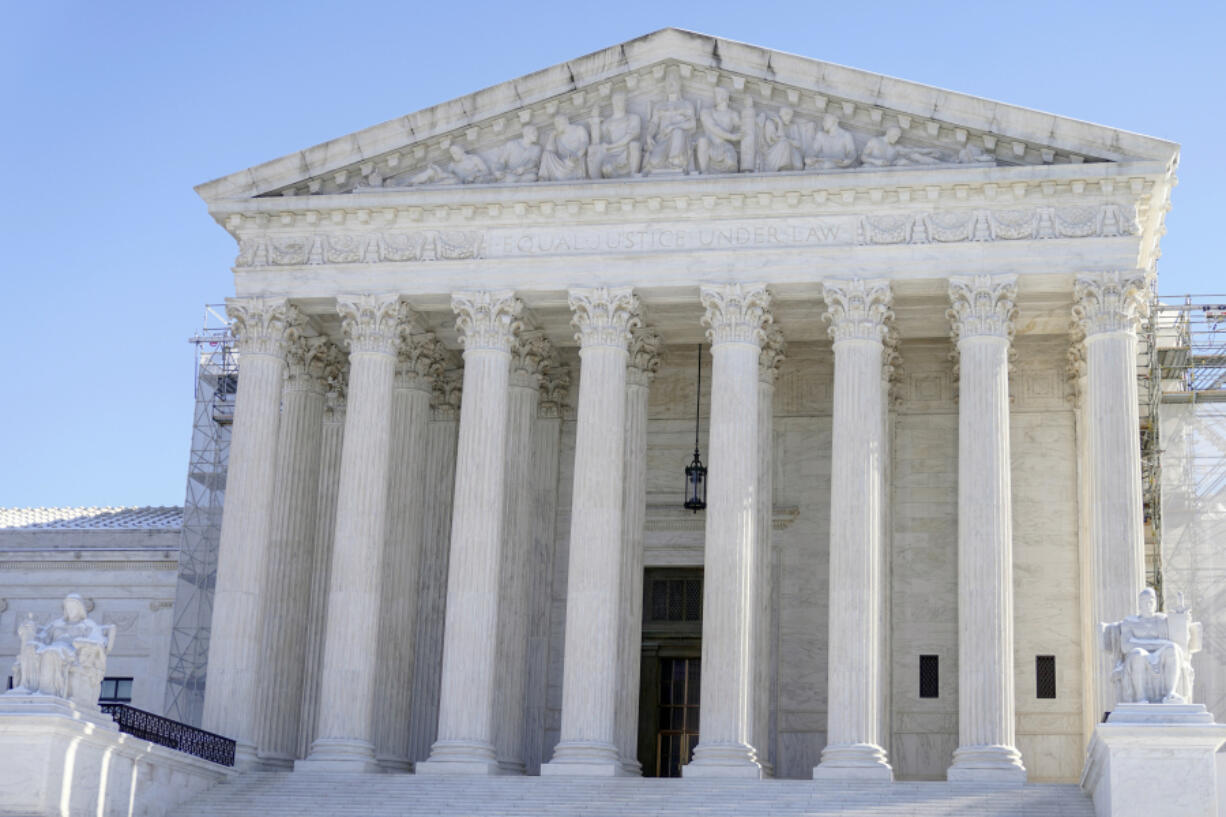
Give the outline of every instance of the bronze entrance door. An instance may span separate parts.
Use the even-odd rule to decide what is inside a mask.
[[[644,777],[681,777],[681,767],[688,763],[698,742],[701,686],[701,660],[702,568],[647,569],[644,579],[643,635],[640,696],[639,759]]]

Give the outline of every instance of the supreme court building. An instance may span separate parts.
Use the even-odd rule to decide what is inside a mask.
[[[1096,626],[1131,614],[1145,579],[1135,333],[1150,294],[1179,148],[1168,142],[671,28],[200,185],[212,217],[238,242],[231,313],[240,362],[202,725],[239,741],[240,765],[274,768],[500,774],[1077,781],[1090,734],[1116,695]],[[685,509],[697,426],[706,508]]]

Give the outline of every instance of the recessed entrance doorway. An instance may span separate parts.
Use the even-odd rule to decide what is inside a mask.
[[[638,755],[644,777],[681,777],[681,767],[688,763],[699,738],[703,577],[702,568],[648,568],[644,577],[643,622]]]

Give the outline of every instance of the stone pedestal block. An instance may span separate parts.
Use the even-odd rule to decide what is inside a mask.
[[[1090,744],[1081,786],[1092,797],[1098,817],[1202,817],[1218,814],[1216,770],[1216,752],[1226,741],[1226,724],[1216,724],[1203,705],[1141,704],[1121,704],[1116,707],[1106,722],[1097,726]]]

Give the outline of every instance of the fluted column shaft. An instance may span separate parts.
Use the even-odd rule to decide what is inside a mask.
[[[637,757],[638,745],[643,589],[643,558],[646,494],[647,415],[650,384],[659,366],[659,336],[652,329],[642,328],[635,332],[631,342],[627,373],[624,450],[623,518],[622,591],[620,595],[617,709],[617,743],[623,770],[628,776],[641,775],[641,765]]]
[[[512,349],[506,452],[506,505],[504,513],[504,540],[500,581],[498,654],[497,661],[499,682],[495,694],[495,747],[498,763],[505,774],[524,774],[524,757],[525,699],[528,638],[529,583],[531,576],[539,567],[533,556],[533,506],[534,500],[533,433],[540,397],[540,378],[552,355],[552,346],[543,335],[534,332],[521,334]]]
[[[1076,282],[1074,315],[1084,335],[1086,375],[1085,404],[1088,438],[1090,616],[1090,632],[1097,635],[1097,623],[1115,621],[1136,613],[1136,598],[1145,581],[1142,487],[1139,434],[1139,413],[1136,371],[1136,328],[1146,306],[1146,280],[1144,274],[1115,272],[1079,276]],[[1096,721],[1115,704],[1116,691],[1111,680],[1114,658],[1105,651],[1095,649],[1094,700],[1088,703]]]
[[[759,498],[756,517],[757,534],[756,549],[757,601],[753,637],[755,669],[752,742],[757,750],[764,776],[774,776],[773,747],[770,734],[770,714],[775,702],[771,693],[776,661],[772,631],[772,608],[774,592],[773,567],[773,469],[774,465],[773,414],[775,383],[787,347],[782,333],[776,326],[766,332],[759,358],[758,409],[758,470],[757,493]]]
[[[859,280],[827,281],[824,288],[834,352],[829,579],[828,715],[827,744],[813,775],[818,778],[892,780],[892,773],[878,734],[881,699],[881,555],[884,491],[884,410],[882,382],[883,340],[890,317],[891,293],[888,282]]]
[[[551,762],[542,766],[542,775],[584,774],[613,776],[623,773],[616,742],[616,709],[618,674],[618,618],[622,576],[624,453],[627,349],[631,331],[637,324],[637,300],[629,288],[611,289],[572,290],[569,299],[580,344],[581,366],[577,416],[564,649],[562,707],[560,739]]]
[[[333,346],[333,363],[329,379],[330,387],[325,399],[321,437],[319,475],[317,491],[317,515],[312,541],[309,593],[306,600],[306,644],[304,662],[304,684],[301,704],[297,758],[306,758],[318,731],[318,712],[329,584],[346,410],[347,359]]]
[[[380,588],[386,530],[387,482],[390,451],[393,383],[400,304],[396,296],[358,296],[337,301],[342,325],[350,345],[348,403],[341,466],[320,694],[318,734],[301,768],[319,771],[374,771],[374,763],[372,720],[378,651]]]
[[[256,701],[263,662],[260,655],[262,598],[269,545],[282,381],[285,368],[284,334],[288,307],[283,299],[235,299],[226,304],[239,347],[239,383],[229,455],[226,502],[220,539],[203,720],[204,728],[237,740],[237,765],[250,766],[256,762]]]
[[[436,379],[431,422],[428,429],[427,450],[425,515],[423,519],[423,546],[418,583],[418,616],[414,664],[411,727],[411,757],[416,762],[426,760],[437,737],[437,730],[451,523],[462,372],[457,370]]]
[[[309,594],[315,530],[325,386],[323,367],[328,350],[324,338],[306,338],[291,330],[288,358],[289,364],[283,392],[271,539],[266,568],[268,589],[262,607],[264,661],[278,670],[262,674],[257,711],[259,726],[258,754],[263,765],[289,769],[298,752],[308,617],[299,613]]]
[[[521,305],[511,292],[479,292],[454,294],[452,304],[465,348],[465,361],[452,522],[437,739],[428,760],[417,765],[417,774],[500,773],[493,744],[499,587],[505,505],[505,457],[507,432],[510,347]]]
[[[1015,743],[1015,713],[1013,660],[1013,595],[1008,360],[1016,291],[1015,276],[980,276],[950,279],[951,314],[959,357],[958,585],[959,655],[959,744],[947,774],[950,781],[979,781],[1021,785],[1027,776]]]
[[[394,771],[409,771],[412,759],[409,754],[412,683],[418,602],[418,577],[423,527],[426,444],[433,380],[442,371],[441,345],[432,333],[412,333],[407,325],[402,327],[392,399],[392,422],[383,571],[381,582],[377,676],[384,681],[376,685],[374,708],[374,734],[375,756],[381,767]]]
[[[708,497],[705,531],[701,709],[699,742],[692,761],[683,768],[683,776],[761,777],[761,770],[753,744],[754,652],[752,642],[757,607],[758,461],[759,359],[764,326],[770,322],[770,297],[762,284],[701,287],[701,298],[706,311],[703,321],[712,344],[712,374],[709,446]]]

